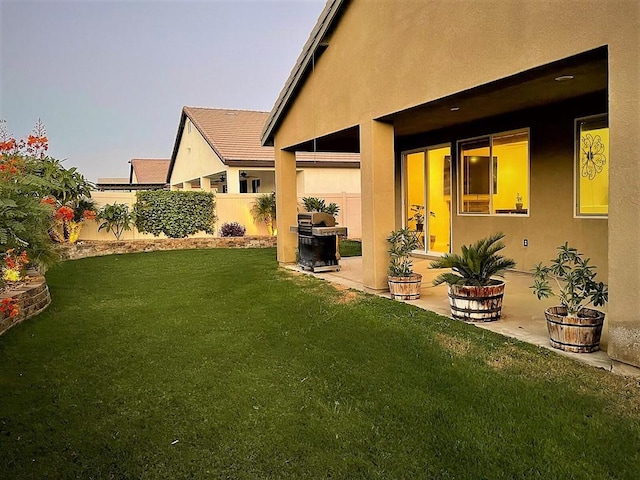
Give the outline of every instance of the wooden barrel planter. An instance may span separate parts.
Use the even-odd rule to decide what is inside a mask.
[[[583,308],[579,313],[579,317],[567,317],[567,312],[565,307],[557,306],[546,309],[545,313],[551,346],[558,349],[576,353],[588,353],[597,351],[599,348],[602,330],[605,317],[604,313],[593,309]]]
[[[448,292],[452,318],[470,322],[486,322],[495,321],[500,318],[502,306],[505,282],[497,282],[496,284],[484,286],[448,285]]]
[[[409,276],[388,276],[388,285],[392,298],[398,300],[415,300],[419,298],[421,285],[422,275],[415,273]]]

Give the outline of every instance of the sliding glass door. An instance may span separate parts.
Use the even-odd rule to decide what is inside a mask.
[[[451,235],[451,152],[450,145],[445,145],[407,152],[403,156],[403,172],[404,186],[403,199],[405,219],[404,223],[408,228],[417,232],[420,240],[420,251],[427,253],[446,253],[450,251]]]

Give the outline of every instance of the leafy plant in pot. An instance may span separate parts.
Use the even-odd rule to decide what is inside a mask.
[[[425,207],[421,205],[417,204],[413,204],[411,207],[411,211],[414,212],[412,216],[408,218],[408,221],[414,221],[416,225],[416,231],[420,232],[423,230],[424,226],[425,214],[424,216]]]
[[[391,232],[386,241],[391,245],[388,251],[390,258],[388,273],[388,282],[389,288],[392,298],[399,300],[414,300],[420,298],[420,291],[422,275],[413,272],[413,264],[410,256],[411,252],[419,247],[419,241],[416,232],[410,230],[406,227]]]
[[[575,248],[566,243],[557,248],[557,255],[549,265],[537,264],[533,271],[534,275],[533,292],[539,299],[555,296],[559,298],[561,305],[548,308],[545,312],[551,345],[561,350],[579,353],[588,353],[598,350],[605,316],[603,312],[586,307],[589,305],[604,306],[608,300],[608,285],[595,280],[595,266],[589,264],[590,259],[585,257]],[[556,283],[557,293],[551,287],[551,282]]]
[[[506,270],[515,267],[516,262],[499,254],[505,246],[502,241],[504,233],[496,233],[467,246],[463,245],[460,254],[449,253],[431,263],[430,268],[438,269],[447,268],[453,271],[440,274],[433,281],[433,285],[447,284],[452,317],[464,321],[478,321],[482,322],[493,321],[500,319],[505,284],[503,280],[499,280],[492,277],[503,277]]]

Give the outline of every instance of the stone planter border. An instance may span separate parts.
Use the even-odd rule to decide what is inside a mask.
[[[107,255],[159,251],[195,249],[230,248],[268,248],[276,246],[277,237],[265,236],[246,236],[244,237],[212,237],[173,239],[160,238],[156,239],[132,240],[108,240],[104,241],[90,240],[80,241],[73,244],[62,244],[58,246],[63,260],[68,260]]]
[[[51,299],[47,283],[44,277],[34,272],[30,272],[29,277],[24,284],[0,294],[0,301],[7,298],[11,298],[18,302],[19,310],[18,315],[12,318],[6,314],[0,312],[0,336],[10,328],[20,323],[37,315],[46,309],[51,304]]]

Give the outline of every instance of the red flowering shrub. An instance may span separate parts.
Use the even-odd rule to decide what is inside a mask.
[[[13,298],[4,298],[0,303],[0,313],[4,317],[8,317],[12,318],[16,317],[19,313],[19,306],[17,301]]]
[[[74,210],[71,208],[67,206],[63,206],[59,208],[58,208],[54,214],[54,218],[57,220],[66,221],[64,220],[69,221],[73,220],[74,216]]]

